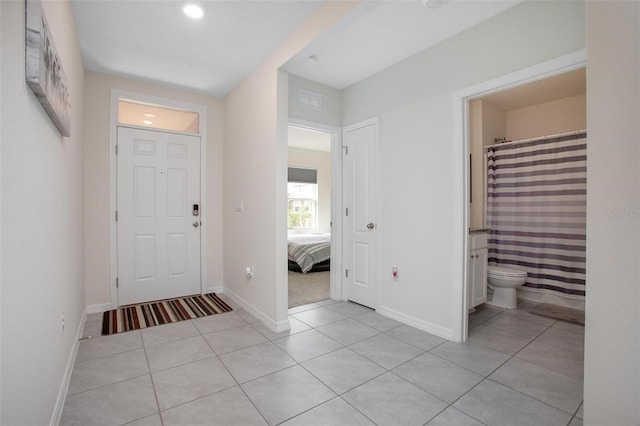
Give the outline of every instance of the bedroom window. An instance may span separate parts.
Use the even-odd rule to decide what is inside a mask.
[[[317,171],[312,169],[289,168],[288,197],[288,228],[292,229],[303,228],[317,228],[317,209],[318,199],[317,176]]]

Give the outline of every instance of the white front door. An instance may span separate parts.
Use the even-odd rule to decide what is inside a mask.
[[[200,137],[146,130],[118,127],[117,190],[118,304],[123,305],[201,293],[200,250],[200,156]]]
[[[346,269],[345,276],[348,300],[373,308],[377,308],[377,287],[378,275],[376,238],[377,232],[376,212],[377,204],[377,195],[378,125],[376,119],[344,128],[343,134],[344,153],[343,164],[343,189],[345,222],[344,233],[345,242],[344,251]]]

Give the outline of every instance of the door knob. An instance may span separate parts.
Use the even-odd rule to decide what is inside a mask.
[[[194,221],[192,225],[193,225],[194,228],[197,228],[199,226],[199,222],[198,221]]]
[[[375,228],[375,227],[374,223],[369,223],[368,225],[367,223],[367,228],[370,229],[370,230]]]

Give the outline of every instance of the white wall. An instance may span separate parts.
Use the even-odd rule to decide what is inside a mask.
[[[25,83],[25,1],[2,1],[0,33],[2,57],[1,72],[1,145],[2,289],[1,300],[2,306],[1,423],[5,425],[44,425],[54,420],[54,410],[63,387],[63,379],[70,360],[84,311],[83,270],[83,68],[70,1],[42,2],[69,84],[72,112],[71,135],[68,139],[61,136],[30,89]],[[61,310],[64,310],[65,326],[62,332]]]
[[[293,167],[308,168],[317,170],[318,195],[318,227],[314,229],[305,229],[304,232],[322,232],[327,233],[331,232],[331,153],[329,152],[288,147],[288,166]]]
[[[461,286],[463,236],[467,233],[454,218],[462,216],[460,199],[464,188],[455,186],[461,165],[454,146],[453,109],[453,92],[535,64],[584,48],[584,3],[561,2],[524,2],[485,22],[344,90],[343,95],[343,123],[349,124],[375,116],[380,116],[380,211],[379,244],[381,251],[379,294],[381,311],[443,336],[452,337],[454,320],[455,286]],[[392,265],[399,265],[400,283],[393,280],[391,275]]]
[[[265,61],[262,65],[240,83],[225,99],[224,192],[224,287],[227,294],[273,329],[287,328],[287,243],[286,200],[288,101],[288,74],[277,69],[317,37],[346,16],[356,4],[349,2],[327,2],[312,16],[286,39]],[[254,267],[255,276],[249,280],[245,275],[246,266]],[[235,206],[241,199],[245,207],[243,212],[237,212]]]
[[[508,111],[506,113],[506,139],[511,140],[517,140],[550,135],[586,129],[586,94],[582,94]]]
[[[289,100],[288,104],[289,110],[289,117],[310,122],[340,127],[342,123],[342,112],[341,108],[342,98],[342,94],[340,90],[323,85],[294,75],[289,75]],[[323,111],[306,108],[299,103],[298,94],[300,89],[326,96],[327,100],[326,110]]]
[[[208,283],[203,287],[222,287],[223,266],[222,261],[222,160],[223,126],[223,100],[162,86],[90,72],[86,72],[85,77],[85,177],[85,268],[86,302],[88,306],[108,304],[111,300],[110,287],[110,222],[114,218],[109,206],[110,197],[110,111],[111,89],[118,89],[207,106],[207,147],[206,151],[207,205],[204,213],[207,223],[207,253],[208,259],[206,263]]]
[[[640,131],[638,118],[640,114],[640,3],[620,1],[587,1],[587,100],[588,141],[587,150],[587,280],[584,397],[584,419],[586,425],[640,425],[640,191]]]

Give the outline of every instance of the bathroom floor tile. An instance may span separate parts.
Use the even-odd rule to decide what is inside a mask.
[[[80,426],[104,424],[106,418],[110,424],[123,424],[149,416],[158,411],[150,375],[146,375],[141,377],[117,383],[104,386],[84,392],[68,396],[65,402],[61,418],[60,425],[76,425]]]
[[[107,336],[94,337],[80,341],[78,351],[76,358],[76,362],[85,361],[89,359],[100,357],[142,348],[143,344],[141,336],[139,331],[131,331]]]
[[[354,319],[347,319],[328,324],[317,328],[317,330],[344,345],[350,345],[380,333],[380,331],[365,325]]]
[[[162,426],[162,421],[159,414],[155,414],[150,416],[125,424],[127,425],[125,426]]]
[[[242,388],[270,425],[276,425],[335,397],[337,395],[300,366],[294,366],[243,384]]]
[[[281,426],[374,426],[374,424],[354,408],[342,399],[337,397],[295,417],[281,424]]]
[[[543,333],[537,340],[537,341],[558,347],[565,350],[582,354],[584,354],[584,334],[582,334],[564,330],[554,326]]]
[[[312,327],[317,327],[331,323],[336,321],[343,320],[347,318],[346,316],[325,307],[314,308],[316,309],[307,310],[292,315],[297,319]]]
[[[267,342],[267,339],[251,325],[247,324],[248,325],[223,330],[205,335],[203,336],[212,348],[217,354],[222,354],[245,348],[257,344]]]
[[[514,357],[488,377],[495,381],[518,391],[572,415],[576,412],[582,400],[583,383],[579,380],[571,378],[523,360]]]
[[[145,346],[149,347],[154,345],[182,339],[197,336],[200,334],[198,330],[190,320],[175,322],[174,323],[151,327],[141,330],[141,334]]]
[[[525,337],[486,326],[485,324],[475,327],[469,331],[468,340],[471,342],[482,345],[495,350],[512,355],[518,352],[534,339],[530,337]]]
[[[568,426],[582,426],[583,424],[583,420],[576,417],[574,417],[571,421]]]
[[[87,317],[83,331],[82,338],[92,338],[101,336],[102,330],[102,321],[103,313],[98,313],[96,314],[91,314],[87,315]]]
[[[428,352],[484,376],[488,375],[510,358],[510,355],[470,342],[462,343],[447,342]]]
[[[277,333],[271,330],[265,325],[261,322],[252,324],[253,327],[268,339],[272,341],[277,339],[295,334],[304,331],[309,330],[312,328],[304,323],[291,316],[289,316],[290,329]]]
[[[152,374],[155,389],[160,409],[164,410],[202,397],[216,392],[236,386],[237,383],[218,358],[208,358],[203,360],[193,362]]]
[[[427,351],[445,342],[445,339],[407,325],[402,325],[386,332],[386,334]]]
[[[143,348],[135,350],[83,361],[76,364],[69,384],[68,395],[74,394],[106,385],[149,374],[149,369]]]
[[[272,341],[273,343],[298,362],[300,363],[324,354],[334,351],[343,347],[343,345],[320,332],[315,330],[310,330]]]
[[[347,348],[343,348],[303,363],[303,367],[309,371],[339,395],[367,381],[384,373],[386,370],[369,360]]]
[[[385,334],[380,334],[350,346],[351,349],[386,369],[391,369],[425,352],[416,347],[403,342]]]
[[[326,308],[339,313],[348,317],[352,317],[366,313],[376,312],[373,309],[362,306],[352,302],[345,301],[341,301],[330,305],[326,305]]]
[[[243,309],[234,309],[233,313],[234,312],[240,317],[250,324],[258,323],[260,321],[247,311]]]
[[[489,327],[525,337],[534,338],[538,336],[550,327],[550,324],[544,322],[532,321],[526,320],[513,315],[500,315],[485,322],[483,325]]]
[[[582,381],[584,368],[583,363],[583,355],[579,353],[565,350],[556,346],[546,344],[538,341],[534,341],[516,355],[517,357],[556,372]]]
[[[442,412],[437,416],[433,419],[427,423],[427,426],[482,426],[484,424],[471,417],[452,407],[448,407],[447,409]]]
[[[215,356],[215,354],[202,336],[197,336],[156,345],[146,348],[147,357],[150,368],[152,372],[158,371],[206,358]]]
[[[193,324],[197,327],[201,334],[206,334],[230,328],[247,325],[249,323],[234,312],[230,312],[203,317],[192,320]]]
[[[493,381],[485,380],[454,403],[453,407],[488,425],[499,425],[510,426],[514,425],[525,426],[556,426],[567,425],[571,419],[570,415]]]
[[[485,378],[485,377],[430,354],[426,353],[403,364],[391,371],[411,383],[439,398],[449,403],[453,403],[457,399]]]
[[[267,423],[241,389],[238,386],[198,399],[189,403],[172,408],[161,413],[164,426],[206,425],[211,426],[227,426],[231,425],[254,426],[265,426]]]
[[[580,334],[584,336],[585,332],[585,328],[584,325],[575,324],[562,321],[557,321],[552,327],[552,329],[575,333]]]
[[[353,406],[378,425],[423,425],[445,408],[447,404],[419,388],[411,384],[392,373],[387,373],[346,393],[342,397]]]
[[[403,324],[397,321],[390,318],[384,316],[375,312],[368,312],[352,317],[356,320],[359,321],[368,326],[376,329],[380,331],[384,332],[403,325]]]
[[[296,362],[283,351],[270,342],[252,346],[247,348],[221,355],[219,357],[226,366],[237,381],[241,383],[278,371],[296,364]]]

